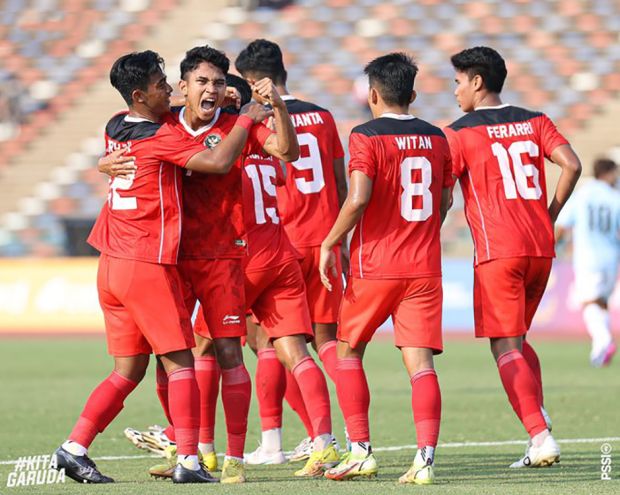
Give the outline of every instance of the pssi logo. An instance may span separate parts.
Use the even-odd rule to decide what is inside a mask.
[[[204,145],[210,149],[211,149],[217,146],[222,140],[220,136],[216,134],[211,134],[206,137],[204,141]]]

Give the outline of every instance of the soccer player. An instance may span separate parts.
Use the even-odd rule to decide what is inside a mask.
[[[600,367],[608,365],[617,349],[611,334],[608,307],[608,302],[616,283],[620,250],[620,192],[615,188],[618,177],[618,166],[613,160],[602,158],[595,161],[593,168],[595,178],[583,186],[576,192],[560,215],[556,224],[557,239],[558,243],[568,230],[572,228],[573,252],[573,262],[575,277],[575,291],[583,307],[583,316],[587,330],[593,340],[590,358],[591,366]]]
[[[418,68],[409,56],[402,53],[391,53],[371,61],[364,69],[369,81],[368,103],[374,119],[353,129],[349,141],[349,193],[336,221],[320,247],[320,274],[323,282],[330,291],[337,276],[335,246],[355,227],[351,244],[351,270],[339,316],[337,394],[351,442],[351,451],[335,468],[326,471],[325,477],[335,480],[346,480],[362,476],[374,476],[378,470],[370,442],[368,413],[370,396],[362,361],[366,347],[378,327],[391,315],[394,322],[395,345],[400,349],[412,386],[412,404],[418,447],[411,468],[398,480],[402,483],[429,484],[434,480],[433,465],[440,425],[441,396],[432,356],[443,351],[441,327],[442,296],[440,226],[449,207],[452,182],[450,153],[446,138],[440,129],[409,114],[408,107],[415,100],[414,82]]]
[[[219,149],[211,150],[183,135],[170,118],[169,105],[172,89],[166,81],[161,57],[153,51],[127,54],[115,62],[110,73],[110,81],[127,103],[129,110],[115,115],[106,125],[106,151],[111,152],[120,148],[129,148],[135,161],[135,172],[130,179],[111,179],[109,196],[89,237],[89,243],[101,252],[97,282],[100,303],[104,313],[109,352],[114,358],[114,371],[91,394],[67,441],[55,451],[58,468],[78,482],[111,483],[112,479],[101,474],[86,453],[97,434],[103,431],[122,409],[124,400],[135,388],[145,374],[151,353],[155,353],[162,364],[169,383],[170,417],[177,427],[178,462],[173,474],[174,483],[209,482],[217,481],[198,463],[198,444],[199,398],[191,349],[195,344],[184,304],[180,278],[176,266],[180,240],[182,213],[180,204],[181,168],[198,172],[226,173],[240,154],[254,123],[269,114],[257,106],[251,107]]]
[[[347,193],[347,187],[344,168],[344,153],[333,117],[329,111],[314,104],[299,100],[289,93],[286,86],[287,76],[280,47],[272,41],[257,39],[242,50],[235,62],[236,69],[248,82],[267,77],[273,80],[286,105],[296,131],[301,151],[300,159],[286,164],[286,186],[277,188],[278,209],[281,221],[292,244],[302,256],[301,264],[306,286],[309,309],[315,337],[313,344],[329,376],[335,383],[336,365],[336,322],[343,290],[341,276],[342,270],[340,253],[338,252],[336,268],[340,275],[334,282],[334,290],[330,292],[321,283],[318,270],[320,245],[334,221]],[[296,382],[290,373],[285,374],[265,333],[250,322],[248,326],[249,333],[257,332],[258,356],[256,383],[261,419],[262,439],[259,448],[246,458],[249,464],[284,463],[281,441],[281,397],[278,391],[284,387],[282,381],[286,375],[286,399],[305,425],[308,435],[295,450],[290,461],[306,460],[311,454],[312,425]],[[342,255],[344,267],[348,272],[348,253],[345,244]]]
[[[467,114],[453,123],[445,131],[451,147],[454,175],[459,179],[465,203],[465,212],[474,242],[474,309],[476,337],[490,339],[491,350],[509,401],[530,436],[526,455],[510,467],[529,467],[550,465],[560,460],[560,448],[551,435],[542,410],[542,381],[539,360],[533,348],[525,339],[546,286],[554,254],[553,225],[573,190],[581,171],[581,162],[547,115],[502,103],[500,95],[507,73],[504,59],[494,50],[487,47],[476,47],[459,52],[450,59],[457,75],[455,95],[460,108]],[[551,202],[548,207],[544,163],[545,157],[561,167],[561,174]]]

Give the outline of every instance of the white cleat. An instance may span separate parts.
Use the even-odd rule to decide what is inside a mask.
[[[593,348],[590,357],[590,361],[592,366],[598,368],[604,367],[610,364],[610,363],[617,351],[617,345],[611,340],[608,345],[595,351]]]
[[[132,442],[136,447],[149,451],[164,457],[166,448],[177,445],[173,442],[163,433],[164,429],[156,426],[150,426],[148,431],[143,431],[141,432],[132,428],[127,428],[124,430],[124,434],[128,440]]]
[[[289,458],[289,462],[298,462],[303,461],[308,459],[312,453],[312,445],[313,443],[311,437],[306,437],[296,446]]]
[[[540,447],[529,446],[524,457],[521,459],[510,465],[510,468],[518,468],[545,467],[560,462],[560,447],[550,434],[545,439]]]
[[[281,450],[273,452],[267,452],[260,444],[254,452],[244,455],[244,459],[246,464],[253,465],[262,465],[283,464],[287,462],[287,459],[284,454]]]

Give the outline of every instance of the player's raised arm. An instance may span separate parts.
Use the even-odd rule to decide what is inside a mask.
[[[242,108],[240,115],[235,125],[229,134],[222,141],[218,146],[212,149],[208,149],[196,154],[189,159],[185,167],[190,170],[205,173],[226,174],[242,152],[247,140],[251,127],[255,124],[261,122],[272,115],[273,112],[261,105],[255,103],[251,103]]]
[[[265,142],[263,147],[266,152],[275,157],[286,162],[291,162],[299,159],[299,146],[296,133],[286,106],[270,78],[263,78],[252,85],[254,98],[260,103],[268,103],[272,106],[274,114],[275,134],[271,135]]]
[[[561,210],[568,200],[574,189],[582,170],[581,162],[569,144],[565,144],[556,147],[552,152],[550,157],[553,162],[560,166],[562,170],[555,191],[554,196],[549,207],[549,214],[552,222],[555,223]]]

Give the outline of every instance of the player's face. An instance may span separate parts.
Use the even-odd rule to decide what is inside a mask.
[[[463,72],[457,71],[455,75],[456,88],[454,92],[457,102],[462,111],[466,112],[470,112],[474,110],[474,102],[475,88],[473,79],[470,79],[467,73]]]
[[[215,66],[207,62],[203,62],[193,71],[187,75],[187,80],[180,81],[180,88],[186,98],[186,103],[194,115],[206,123],[211,121],[215,115],[216,109],[222,106],[225,98],[226,90],[226,76],[222,70]]]
[[[144,105],[156,116],[161,117],[170,110],[170,97],[172,93],[172,88],[167,82],[166,76],[162,70],[152,75],[146,91],[141,91],[140,96]]]

